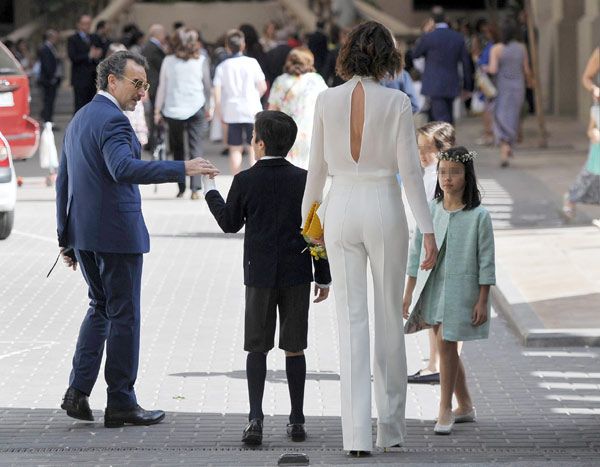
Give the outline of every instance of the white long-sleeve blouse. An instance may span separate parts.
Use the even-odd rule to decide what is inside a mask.
[[[421,232],[432,233],[433,227],[422,178],[410,101],[407,95],[400,91],[383,87],[372,78],[356,76],[343,85],[325,90],[318,97],[316,102],[307,182],[303,199],[302,212],[304,221],[314,201],[321,202],[327,176],[351,176],[380,177],[393,176],[399,173],[414,217]],[[363,84],[365,99],[365,114],[359,161],[355,162],[351,155],[350,138],[350,122],[352,93],[359,81]]]

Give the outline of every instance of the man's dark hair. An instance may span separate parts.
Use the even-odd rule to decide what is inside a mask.
[[[118,51],[111,55],[100,63],[97,68],[97,76],[96,83],[97,89],[106,91],[108,88],[108,76],[112,74],[119,78],[123,78],[128,59],[131,60],[137,64],[144,67],[145,70],[148,71],[148,65],[145,57],[137,53],[129,51]]]
[[[105,20],[99,20],[96,26],[96,32],[97,32],[103,29],[106,25],[107,24]]]
[[[394,76],[402,69],[402,56],[397,47],[391,32],[383,25],[374,21],[369,21],[358,25],[351,30],[345,43],[340,50],[336,64],[336,72],[342,79],[350,80],[354,75],[367,76],[380,80],[389,75]]]
[[[173,24],[173,30],[176,30],[186,25],[184,23],[183,21],[175,21]]]
[[[297,134],[297,126],[293,119],[288,115],[280,111],[267,110],[256,113],[254,130],[256,142],[261,141],[265,144],[265,155],[269,156],[286,157],[295,142]]]
[[[466,162],[457,161],[464,165],[465,173],[465,184],[462,201],[465,205],[464,210],[469,210],[473,209],[481,204],[481,195],[477,183],[473,160],[470,160]],[[465,147],[459,146],[448,149],[446,152],[451,157],[455,156],[458,157],[469,152]],[[434,198],[439,202],[443,201],[444,193],[439,183],[439,176],[438,178],[435,190]],[[439,161],[438,163],[438,171],[439,169]]]
[[[441,23],[446,22],[446,19],[444,9],[440,6],[434,6],[431,11],[433,21],[437,24],[437,23]]]
[[[243,32],[236,29],[228,31],[225,40],[225,45],[234,55],[240,52],[242,48],[245,44],[245,37]]]

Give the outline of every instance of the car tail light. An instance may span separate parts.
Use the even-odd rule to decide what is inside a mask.
[[[10,161],[9,156],[10,154],[8,144],[2,134],[0,132],[0,167],[10,167]]]
[[[8,156],[8,152],[7,148],[0,146],[0,167],[9,167],[10,165],[9,159]]]

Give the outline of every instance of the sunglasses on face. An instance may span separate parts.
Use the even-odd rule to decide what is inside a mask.
[[[143,90],[147,92],[150,88],[150,84],[139,79],[136,79],[132,80],[124,76],[123,75],[123,79],[125,79],[133,84],[136,90],[139,90],[143,88]]]

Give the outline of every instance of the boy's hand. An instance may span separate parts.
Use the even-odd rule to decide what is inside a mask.
[[[314,303],[319,303],[327,299],[329,294],[329,287],[322,287],[316,284],[315,285],[314,290],[314,294],[316,298],[313,302]]]
[[[488,320],[487,313],[487,301],[478,300],[474,307],[472,317],[472,326],[478,326],[482,325]]]

